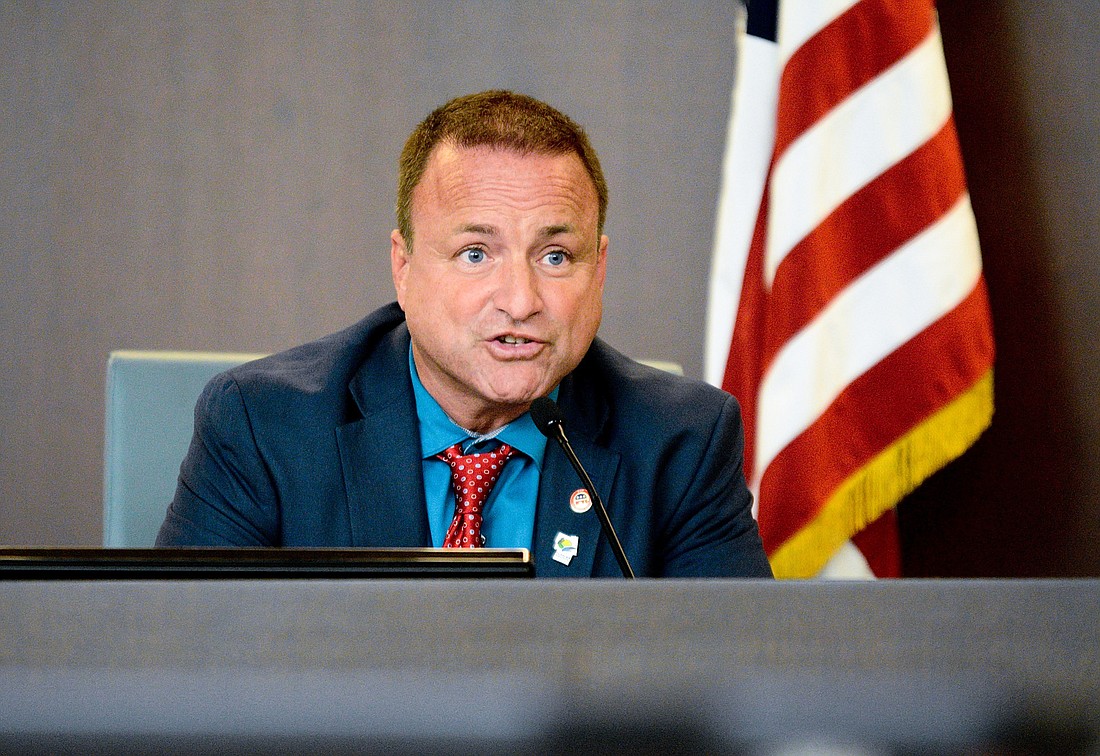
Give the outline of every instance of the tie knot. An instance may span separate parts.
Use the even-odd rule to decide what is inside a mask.
[[[456,443],[435,456],[448,463],[454,471],[458,465],[467,464],[495,465],[499,467],[513,455],[515,450],[507,444],[501,443],[496,449],[468,454],[462,454],[462,443]]]

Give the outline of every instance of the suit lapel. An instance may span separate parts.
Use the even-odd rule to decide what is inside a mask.
[[[573,512],[569,503],[573,493],[584,486],[559,446],[551,441],[548,445],[541,475],[533,545],[536,574],[540,577],[587,577],[592,575],[597,543],[601,550],[608,548],[602,537],[598,519],[593,509],[583,513]],[[586,438],[570,436],[570,443],[592,480],[597,492],[606,502],[619,462],[618,454],[596,446]],[[553,542],[559,532],[577,538],[577,552],[568,566],[554,560]]]
[[[571,495],[584,486],[562,449],[553,441],[548,441],[540,482],[533,547],[536,573],[539,577],[587,577],[593,574],[597,543],[601,552],[609,548],[604,539],[594,509],[576,514],[570,507]],[[599,392],[580,392],[575,389],[575,373],[563,381],[558,400],[565,422],[566,433],[572,447],[591,478],[596,490],[610,510],[611,489],[620,461],[620,454],[597,445],[596,441],[607,419],[607,406],[593,399]],[[553,544],[558,532],[577,537],[577,553],[567,566],[555,560]]]
[[[407,369],[408,331],[403,325],[384,337],[350,382],[349,389],[363,416],[337,428],[336,432],[349,508],[352,544],[356,546],[394,547],[431,545],[427,516],[415,406]]]

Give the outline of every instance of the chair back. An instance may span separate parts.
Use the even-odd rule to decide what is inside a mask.
[[[152,547],[174,494],[180,465],[186,453],[193,431],[193,417],[196,401],[207,382],[216,374],[247,361],[263,356],[259,354],[129,350],[111,352],[107,365],[105,423],[103,545],[113,547]]]

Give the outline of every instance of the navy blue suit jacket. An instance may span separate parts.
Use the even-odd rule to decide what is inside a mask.
[[[194,438],[181,468],[177,491],[159,535],[157,545],[264,546],[430,546],[416,413],[408,367],[409,334],[401,310],[392,303],[342,332],[230,370],[211,380],[196,405]],[[597,340],[577,368],[562,381],[558,399],[570,441],[601,495],[636,575],[642,576],[770,576],[742,472],[743,441],[739,406],[731,396],[707,385],[642,366]],[[592,510],[578,515],[569,508],[570,495],[582,486],[561,449],[549,442],[540,480],[533,545],[536,574],[540,577],[617,576],[621,574]],[[558,531],[578,536],[579,552],[568,567],[553,560],[551,541]]]

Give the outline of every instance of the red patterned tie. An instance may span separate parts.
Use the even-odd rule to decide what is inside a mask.
[[[456,499],[455,515],[444,540],[443,548],[479,548],[482,544],[481,529],[484,504],[504,466],[514,453],[514,449],[505,443],[495,451],[462,455],[460,444],[456,444],[435,456],[449,464],[452,470],[452,482]]]

